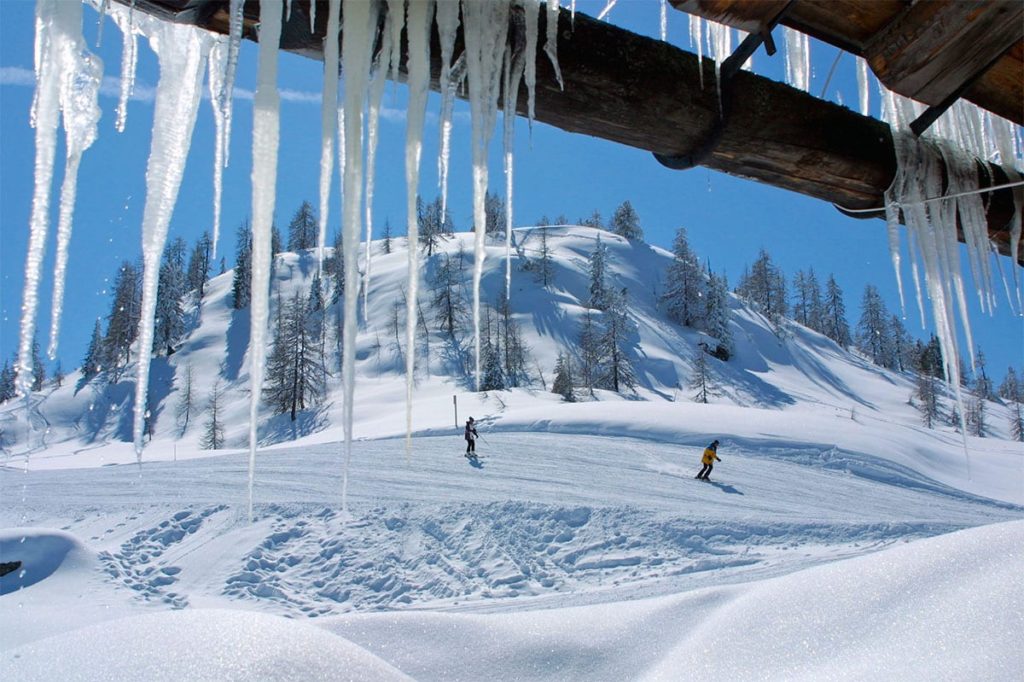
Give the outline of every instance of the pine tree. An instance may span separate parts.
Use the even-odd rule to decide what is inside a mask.
[[[603,230],[605,227],[601,214],[596,208],[588,218],[579,218],[577,222],[579,225]]]
[[[912,357],[913,341],[902,322],[896,315],[892,315],[890,319],[889,328],[889,337],[892,343],[892,355],[893,365],[890,367],[900,372],[906,371],[913,366]]]
[[[201,448],[211,450],[217,450],[224,447],[225,437],[221,401],[220,381],[216,380],[209,394],[206,412],[208,416],[203,437],[201,441]]]
[[[891,366],[892,344],[890,337],[890,315],[876,287],[868,283],[865,288],[861,306],[862,313],[857,326],[856,342],[858,349],[867,355],[875,365],[887,367]]]
[[[974,363],[975,372],[974,391],[979,398],[985,400],[990,400],[996,397],[992,381],[987,375],[986,359],[980,347],[976,351]]]
[[[59,388],[62,387],[64,381],[66,376],[63,370],[61,361],[58,359],[52,376],[55,387]]]
[[[141,313],[141,274],[138,266],[126,261],[121,266],[114,283],[114,296],[110,313],[108,317],[107,330],[103,345],[104,349],[102,365],[107,369],[112,384],[118,382],[122,371],[131,359],[131,347],[137,337]]]
[[[794,293],[793,316],[796,321],[812,330],[822,332],[822,318],[823,312],[820,288],[814,271],[811,267],[807,272],[797,271],[793,283]]]
[[[534,269],[534,276],[540,282],[544,288],[548,288],[553,281],[554,271],[550,248],[548,242],[548,229],[540,229],[540,246]]]
[[[190,361],[185,363],[182,385],[179,394],[179,398],[176,410],[176,417],[181,427],[181,434],[184,435],[187,431],[192,413],[195,408],[194,374],[192,365]]]
[[[846,348],[852,343],[848,326],[842,292],[831,273],[827,283],[823,309],[822,332],[841,347]]]
[[[154,326],[153,353],[165,351],[168,356],[174,353],[174,345],[184,333],[185,327],[184,312],[181,300],[187,291],[187,282],[185,268],[186,243],[179,237],[166,246],[158,276],[158,288]]]
[[[705,308],[703,316],[704,320],[703,327],[705,332],[719,343],[714,353],[719,359],[728,360],[733,351],[733,341],[730,325],[731,312],[728,303],[728,287],[725,277],[708,271],[707,293],[704,298]]]
[[[502,369],[506,379],[506,387],[517,387],[529,380],[528,368],[529,358],[529,349],[526,345],[520,328],[513,317],[509,301],[504,296],[500,296],[496,307],[499,315],[498,334],[501,340],[503,350],[502,359]]]
[[[561,395],[565,402],[575,402],[575,397],[573,389],[573,377],[571,360],[569,356],[560,352],[557,359],[555,367],[555,376],[552,389],[555,394]]]
[[[643,240],[643,231],[641,227],[639,217],[629,201],[627,200],[615,209],[609,227],[612,232],[620,236],[633,240]]]
[[[1006,401],[1009,412],[1010,437],[1015,441],[1024,442],[1024,384],[1019,380],[1013,367],[1009,367],[1006,376],[999,389],[999,396]]]
[[[596,239],[595,250],[591,253],[588,265],[588,272],[590,281],[588,307],[603,311],[607,309],[609,296],[606,280],[606,274],[608,255],[607,247],[603,243],[599,234]]]
[[[86,381],[97,375],[102,370],[104,350],[103,349],[103,339],[100,321],[97,319],[94,324],[94,328],[81,369],[83,378]]]
[[[667,270],[666,292],[662,296],[669,319],[681,325],[697,328],[703,324],[705,310],[704,295],[704,282],[699,262],[689,247],[685,227],[677,230],[673,243],[673,252],[674,258]]]
[[[591,310],[586,308],[581,321],[577,344],[579,356],[580,381],[582,386],[592,395],[597,382],[602,361],[602,354],[600,342],[601,330]]]
[[[318,233],[318,221],[312,207],[308,201],[303,201],[288,225],[288,233],[287,250],[295,252],[317,247]]]
[[[483,358],[480,391],[506,390],[506,385],[501,360],[501,350],[498,341],[487,339],[482,348],[481,353]]]
[[[345,271],[343,245],[343,234],[339,231],[335,235],[332,254],[326,259],[324,266],[332,292],[330,301],[331,305],[335,305],[343,298],[345,285]]]
[[[236,235],[237,240],[235,265],[232,288],[234,309],[243,309],[249,306],[251,298],[252,237],[249,225],[247,222],[239,226]]]
[[[786,315],[788,309],[785,278],[781,270],[772,263],[770,255],[762,248],[758,257],[748,271],[744,273],[736,292],[742,296],[764,313],[774,324]]]
[[[1000,385],[998,391],[998,396],[1006,401],[1012,401],[1017,400],[1020,395],[1021,383],[1014,368],[1011,365],[1008,369],[1003,381]]]
[[[384,254],[388,254],[392,253],[392,229],[389,220],[386,219],[382,238],[383,242],[382,246]]]
[[[938,393],[938,387],[935,377],[921,372],[918,376],[916,394],[916,396],[919,402],[917,406],[922,418],[923,424],[928,428],[933,428],[939,416]]]
[[[4,403],[13,399],[17,396],[16,373],[12,365],[9,361],[5,361],[2,370],[0,370],[0,403]]]
[[[417,214],[419,226],[419,240],[427,255],[432,256],[434,252],[439,246],[441,242],[454,232],[454,226],[448,212],[443,209],[440,196],[436,198],[431,202],[425,205],[421,198],[417,197]]]
[[[271,266],[273,267],[275,261],[274,257],[283,251],[283,240],[280,229],[278,228],[276,224],[272,224],[271,233],[271,257],[272,255]]]
[[[504,202],[499,195],[487,192],[485,196],[485,230],[487,235],[495,239],[504,239],[506,224],[506,207]]]
[[[265,402],[278,414],[290,413],[291,421],[295,421],[299,411],[315,405],[322,399],[326,372],[318,341],[311,332],[308,311],[308,302],[297,292],[287,305],[278,307],[278,322],[268,363],[265,393]]]
[[[193,247],[187,267],[186,284],[187,290],[195,292],[197,302],[202,300],[209,277],[212,242],[209,234],[204,232]]]
[[[693,398],[695,402],[707,404],[710,391],[710,379],[706,355],[708,348],[707,344],[701,342],[698,345],[693,357],[693,376],[690,383],[690,388],[697,391]]]
[[[636,327],[628,314],[627,292],[624,288],[621,292],[609,291],[609,305],[604,314],[604,332],[600,338],[601,354],[605,360],[600,385],[618,393],[635,387],[635,376],[628,352],[629,345],[636,332]]]
[[[33,339],[32,350],[32,376],[31,391],[36,392],[41,391],[45,385],[46,375],[46,370],[45,365],[41,356],[39,345],[37,340]]]

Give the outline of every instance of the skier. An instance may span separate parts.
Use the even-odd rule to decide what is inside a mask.
[[[717,454],[717,448],[720,442],[716,439],[705,449],[702,458],[703,467],[695,478],[707,481],[712,470],[714,461],[721,461]]]
[[[478,436],[475,426],[475,420],[470,416],[466,423],[465,430],[465,439],[467,442],[466,457],[475,457],[475,440]]]

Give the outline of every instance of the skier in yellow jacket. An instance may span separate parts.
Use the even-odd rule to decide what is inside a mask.
[[[712,470],[714,461],[721,461],[717,454],[717,448],[720,442],[716,439],[705,449],[702,458],[703,467],[695,478],[707,481]]]

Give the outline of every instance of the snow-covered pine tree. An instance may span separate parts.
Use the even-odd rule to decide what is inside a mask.
[[[775,324],[788,312],[785,277],[779,268],[775,266],[766,250],[762,248],[757,258],[748,271],[745,271],[737,288],[736,292],[754,305]]]
[[[605,227],[601,213],[595,209],[589,217],[582,217],[577,220],[577,223],[582,226],[590,227],[603,230]]]
[[[602,241],[600,235],[597,235],[594,251],[590,255],[588,265],[589,283],[589,299],[587,303],[588,307],[602,311],[608,309],[609,297],[606,275],[608,256],[607,248]]]
[[[236,258],[233,276],[232,290],[233,296],[233,309],[248,308],[251,298],[252,233],[249,225],[246,221],[240,225],[236,233]]]
[[[392,251],[392,229],[390,225],[389,219],[386,218],[382,238],[382,246],[384,254],[390,254]]]
[[[636,326],[628,314],[628,294],[625,288],[618,293],[611,289],[608,293],[608,307],[603,316],[603,333],[600,339],[601,353],[604,359],[599,386],[619,393],[634,388],[636,384],[635,374],[630,357],[629,348],[636,333]]]
[[[480,391],[505,390],[506,386],[504,374],[502,368],[500,343],[497,338],[493,339],[488,338],[481,349],[481,353],[483,357]]]
[[[846,314],[842,291],[831,273],[826,286],[825,298],[823,304],[822,332],[843,348],[849,347],[851,343],[850,331],[846,318]]]
[[[639,217],[629,201],[627,199],[617,207],[613,213],[609,226],[610,231],[625,238],[633,240],[643,240],[643,231],[641,227]]]
[[[315,405],[321,400],[324,390],[325,370],[318,345],[310,333],[308,318],[308,300],[297,292],[284,306],[278,305],[278,318],[271,351],[268,361],[264,400],[276,414],[288,413],[292,422],[296,420],[299,411]]]
[[[856,344],[859,350],[866,354],[875,365],[886,367],[892,366],[892,343],[890,337],[890,315],[876,287],[868,283],[865,287],[861,307],[861,316],[856,328]]]
[[[98,318],[95,322],[94,327],[86,353],[81,366],[82,378],[86,381],[99,374],[103,366],[104,349],[101,325]]]
[[[195,298],[197,302],[201,301],[205,293],[205,288],[209,277],[212,243],[209,233],[205,231],[197,240],[191,251],[186,273],[187,289],[195,293]]]
[[[1008,368],[1006,376],[1000,386],[999,395],[1006,403],[1009,410],[1009,429],[1011,438],[1016,441],[1024,442],[1024,384],[1018,377],[1012,366]]]
[[[430,304],[433,310],[435,323],[440,331],[444,332],[451,340],[455,339],[458,332],[462,331],[464,320],[464,303],[462,295],[457,264],[447,253],[443,253],[431,264],[432,268],[428,272],[426,280],[430,290]]]
[[[677,230],[673,243],[673,259],[666,271],[666,290],[662,297],[669,319],[681,325],[696,328],[703,326],[705,309],[704,298],[704,278],[700,264],[689,245],[685,228],[681,227]]]
[[[529,362],[529,349],[524,340],[521,329],[512,316],[511,305],[505,296],[499,295],[496,307],[499,317],[498,321],[499,333],[503,345],[502,368],[506,378],[506,386],[511,388],[519,386],[529,382],[528,366]]]
[[[697,390],[693,398],[695,402],[707,404],[710,391],[710,381],[706,353],[708,349],[708,345],[702,342],[698,344],[693,356],[693,374],[689,386],[692,389]]]
[[[432,256],[442,241],[455,231],[449,212],[443,210],[441,198],[437,197],[432,202],[424,204],[421,198],[417,197],[417,213],[419,225],[419,236],[420,244],[428,257]]]
[[[601,330],[598,322],[590,309],[586,309],[581,320],[577,343],[579,359],[580,379],[581,384],[593,397],[593,392],[598,380],[600,368],[602,363],[602,351],[600,342]]]
[[[731,312],[728,303],[728,285],[724,275],[718,275],[708,270],[707,275],[707,290],[703,300],[705,305],[703,327],[704,331],[718,342],[714,355],[723,361],[729,359],[733,352],[733,341],[730,325]]]
[[[222,398],[219,379],[214,382],[209,395],[206,409],[207,419],[204,434],[200,444],[203,449],[212,450],[217,450],[224,447],[225,437],[222,410]]]
[[[913,341],[902,322],[896,315],[892,315],[889,324],[889,334],[892,344],[892,358],[893,364],[890,368],[902,372],[906,371],[913,366],[912,359]]]
[[[165,351],[168,356],[174,353],[174,344],[178,341],[185,331],[184,311],[182,305],[182,298],[187,292],[187,283],[185,267],[186,243],[179,237],[169,243],[165,248],[158,276],[158,287],[153,342],[153,352],[157,354]]]
[[[10,361],[5,360],[3,367],[0,371],[0,403],[4,403],[17,397],[16,373]]]
[[[986,400],[990,400],[996,398],[993,382],[987,375],[987,363],[982,349],[978,346],[974,361],[974,384],[973,388],[976,395],[980,398]]]
[[[313,248],[317,246],[319,228],[317,219],[312,206],[305,199],[296,211],[288,226],[287,250],[294,252]]]
[[[498,194],[487,192],[485,196],[485,230],[487,235],[493,239],[504,239],[506,224],[506,207],[504,201]]]
[[[821,332],[823,311],[820,287],[813,269],[809,268],[807,272],[798,269],[793,281],[793,319],[812,330]]]
[[[343,244],[343,236],[340,230],[335,234],[331,256],[325,258],[324,268],[328,280],[325,284],[331,288],[330,305],[337,305],[344,295],[345,275]]]
[[[111,383],[117,383],[120,379],[121,373],[131,358],[131,347],[137,336],[141,314],[141,277],[140,268],[126,260],[121,266],[115,279],[112,306],[108,316],[107,330],[103,345],[103,359],[101,364],[106,370]]]
[[[554,271],[549,244],[548,233],[547,229],[543,228],[539,230],[540,236],[540,243],[538,251],[538,255],[535,261],[533,269],[535,279],[545,288],[549,287],[553,280],[554,275]]]
[[[271,228],[271,255],[272,257],[271,264],[272,269],[276,261],[275,256],[283,251],[284,242],[280,230],[276,224],[273,224]]]
[[[567,402],[575,402],[572,361],[567,354],[560,352],[556,361],[555,370],[555,376],[552,388],[552,392],[561,396]]]
[[[37,340],[33,339],[32,350],[32,379],[31,390],[34,392],[41,391],[45,384],[46,376],[46,368],[41,355],[39,345]]]
[[[176,410],[176,417],[181,429],[181,436],[187,432],[192,413],[195,409],[195,400],[194,373],[191,361],[187,361],[183,370],[182,384],[179,390],[179,395]]]
[[[916,398],[918,399],[917,407],[921,415],[923,424],[928,428],[933,428],[939,416],[938,385],[935,377],[922,371],[917,376]]]

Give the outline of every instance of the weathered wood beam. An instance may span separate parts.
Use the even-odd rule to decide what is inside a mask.
[[[922,3],[903,0],[797,0],[787,11],[782,24],[867,59],[879,80],[896,93],[936,106],[966,85],[962,97],[1019,125],[1024,125],[1024,4],[1019,0],[931,0]],[[668,0],[676,9],[750,32],[764,14],[770,14],[778,0]]]
[[[572,23],[567,9],[560,14],[558,56],[565,87],[560,89],[546,55],[537,52],[536,119],[566,131],[602,138],[669,157],[683,155],[703,146],[711,134],[718,139],[701,164],[711,168],[815,197],[851,209],[882,207],[882,196],[896,171],[892,137],[888,125],[774,81],[741,70],[722,92],[721,110],[713,63],[665,43],[638,35],[578,13]],[[326,3],[318,7],[316,33],[309,34],[308,3],[295,0],[281,47],[310,57],[322,57],[322,41],[326,24]],[[1008,224],[1014,212],[1011,192],[994,192],[989,207],[989,234],[1002,253],[1009,255]],[[216,1],[189,15],[189,22],[223,33],[227,32],[227,2]],[[246,2],[247,38],[257,37],[251,29],[259,15],[256,3]],[[146,11],[157,3],[164,7],[183,0],[135,0],[135,6]],[[435,30],[432,71],[435,89],[440,68]],[[988,168],[994,184],[1004,182],[1007,175],[1000,167]],[[518,113],[525,114],[526,96],[522,93]],[[1013,256],[1024,265],[1024,251]],[[513,22],[523,22],[521,14],[513,17]]]

